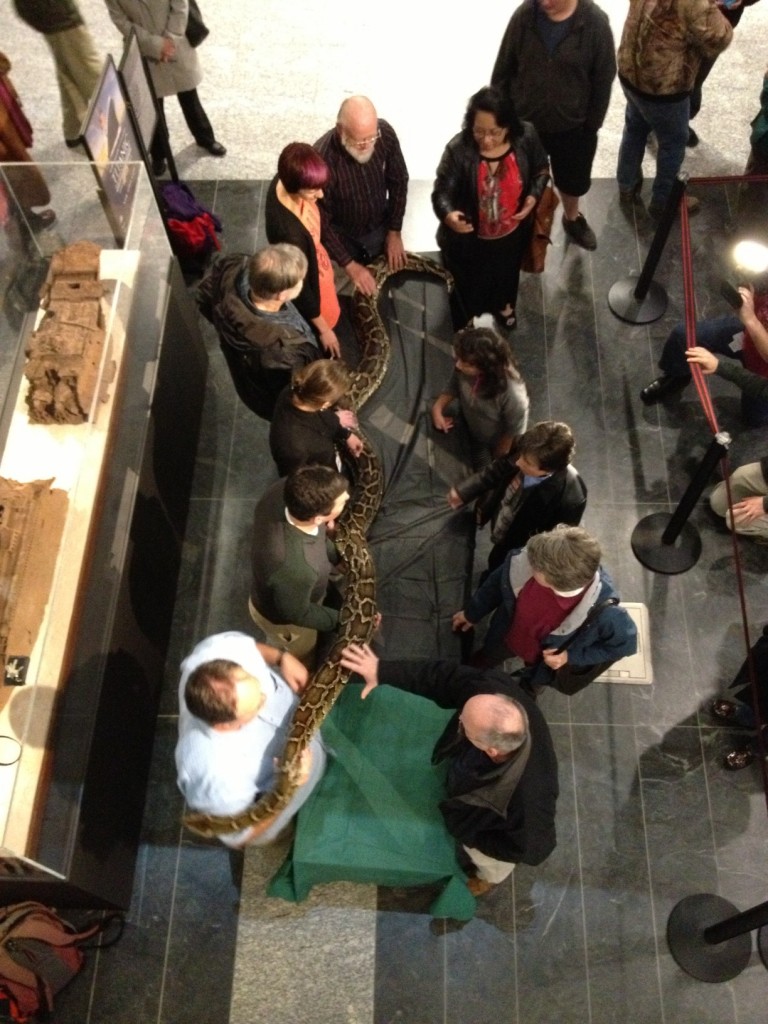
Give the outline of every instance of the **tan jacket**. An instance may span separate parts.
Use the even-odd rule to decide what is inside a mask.
[[[702,58],[716,56],[730,45],[733,30],[713,0],[629,0],[629,9],[618,51],[618,67],[620,78],[637,91],[650,96],[682,96],[691,91]]]

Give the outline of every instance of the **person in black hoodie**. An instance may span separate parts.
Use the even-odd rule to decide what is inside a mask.
[[[448,493],[448,503],[456,510],[478,497],[477,520],[479,527],[491,520],[491,534],[494,545],[489,556],[488,567],[491,571],[501,565],[509,551],[522,549],[533,534],[551,530],[558,524],[579,525],[586,506],[587,488],[578,473],[570,464],[575,447],[572,431],[566,423],[552,421],[541,421],[522,434],[513,450],[453,487]]]

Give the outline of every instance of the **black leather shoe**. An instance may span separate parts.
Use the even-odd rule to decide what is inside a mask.
[[[579,213],[574,221],[568,220],[563,213],[562,224],[565,232],[569,237],[576,244],[588,251],[594,251],[597,247],[597,240],[594,232],[587,222],[583,214]]]
[[[29,210],[24,213],[28,223],[33,232],[37,232],[51,227],[56,221],[56,212],[49,208],[43,210],[39,213]]]
[[[666,397],[681,391],[689,384],[690,377],[679,377],[663,374],[641,390],[640,397],[644,404],[649,405],[656,403]]]
[[[724,698],[718,698],[711,702],[709,710],[712,716],[719,721],[730,722],[735,716],[739,706],[734,702]]]
[[[212,155],[216,157],[222,157],[226,155],[227,151],[225,147],[218,141],[215,140],[209,144],[197,143]]]
[[[167,161],[163,158],[153,158],[152,163],[152,169],[154,177],[161,177],[166,173],[167,167]]]
[[[643,175],[641,170],[637,181],[633,187],[627,190],[619,188],[619,198],[621,203],[626,204],[632,204],[639,203],[643,184]]]
[[[747,767],[753,763],[755,759],[755,755],[750,747],[733,749],[726,754],[723,761],[723,765],[726,770],[733,771],[738,771]]]
[[[722,697],[712,701],[709,707],[710,712],[714,719],[732,727],[752,730],[756,727],[754,714],[751,708],[743,703],[738,703]]]

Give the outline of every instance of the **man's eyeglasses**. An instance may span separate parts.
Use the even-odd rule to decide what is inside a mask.
[[[358,149],[364,149],[375,144],[381,137],[381,133],[379,129],[373,136],[360,140],[351,139],[345,132],[343,137],[345,145]]]

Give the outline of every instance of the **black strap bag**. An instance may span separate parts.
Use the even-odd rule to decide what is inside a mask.
[[[189,0],[188,7],[188,18],[185,36],[192,47],[196,48],[206,39],[210,32],[203,20],[202,15],[196,0]]]
[[[613,661],[603,662],[579,668],[568,662],[553,672],[542,659],[534,665],[520,671],[519,676],[520,685],[535,698],[545,685],[549,685],[563,694],[570,696],[580,691],[596,679],[612,665]],[[567,650],[580,634],[584,632],[606,608],[618,605],[620,600],[616,597],[610,597],[592,607],[584,621],[564,643],[554,653],[561,653]],[[550,677],[544,682],[546,673]]]

